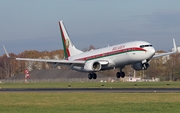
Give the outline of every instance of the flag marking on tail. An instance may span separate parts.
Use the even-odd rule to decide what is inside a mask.
[[[63,45],[64,51],[64,55],[67,60],[70,55],[69,48],[68,50],[69,46],[69,40],[65,38],[65,37],[62,26],[61,25],[60,21],[59,20],[59,25],[62,38]]]

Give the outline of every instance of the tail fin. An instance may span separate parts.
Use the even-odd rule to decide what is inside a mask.
[[[61,36],[64,50],[64,55],[67,60],[68,58],[68,57],[78,54],[82,53],[83,52],[77,49],[76,48],[72,43],[67,32],[65,27],[62,21],[59,21],[59,24]]]

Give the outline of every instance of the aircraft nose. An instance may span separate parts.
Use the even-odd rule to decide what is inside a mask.
[[[155,54],[155,49],[152,47],[149,51],[150,54],[153,55]]]

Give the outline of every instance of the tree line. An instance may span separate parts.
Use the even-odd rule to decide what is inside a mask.
[[[32,69],[30,71],[37,69],[48,69],[52,68],[52,66],[47,64],[44,62],[36,62],[20,61],[12,59],[8,59],[6,55],[5,54],[2,56],[0,56],[0,79],[3,79],[9,77],[15,76],[21,74],[23,74],[25,69],[28,68],[28,67],[30,64]],[[33,58],[50,59],[62,59],[64,58],[64,54],[63,50],[46,51],[44,51],[40,52],[35,50],[31,50],[29,51],[25,51],[19,54],[10,53],[10,55],[13,59],[14,56],[14,58],[18,57],[23,58]]]
[[[176,53],[169,56],[166,56],[152,59],[150,62],[150,66],[147,70],[137,71],[136,72],[136,76],[147,77],[161,77],[167,79],[175,80],[179,78],[180,76],[180,53]],[[36,62],[20,61],[9,59],[7,58],[5,54],[2,56],[0,56],[0,79],[3,79],[9,77],[15,76],[21,74],[23,74],[25,69],[30,65],[31,65],[31,71],[38,69],[51,69],[54,67],[44,62]],[[63,50],[45,51],[40,52],[35,50],[31,50],[29,51],[25,51],[19,54],[10,53],[10,56],[13,57],[32,58],[52,59],[62,59],[64,58],[64,54]],[[126,74],[126,76],[133,76],[134,70],[130,67],[132,66],[126,66],[123,70]],[[115,76],[117,71],[119,71],[119,69],[115,69],[113,70],[99,72],[107,76]],[[88,47],[91,48],[96,49],[92,46]],[[89,49],[84,49],[87,50],[91,50]],[[161,52],[163,51],[158,51]]]

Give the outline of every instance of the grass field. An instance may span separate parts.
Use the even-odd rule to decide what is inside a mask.
[[[120,113],[118,112],[125,113],[180,113],[180,93],[105,93],[83,92],[0,92],[0,113]],[[96,88],[100,87],[107,88],[111,87],[114,88],[180,88],[180,82],[138,82],[134,83],[124,82],[105,83],[95,82],[88,82],[84,83],[80,82],[71,82],[73,83],[67,82],[68,83],[62,82],[56,82],[54,83],[27,83],[29,84],[21,83],[1,83],[0,86],[2,88],[66,88],[71,86],[73,88]]]
[[[41,82],[39,83],[2,83],[0,84],[0,88],[65,88],[69,87],[76,88],[100,88],[98,87],[105,88],[180,88],[180,82],[112,82],[114,83],[108,82],[104,83],[98,82],[47,82],[41,83]]]
[[[179,113],[180,111],[180,94],[176,93],[121,93],[86,93],[72,93],[62,92],[64,93],[56,92],[30,92],[32,93],[26,92],[10,93],[2,92],[4,93],[0,93],[0,112],[3,113],[120,113],[174,113]]]

